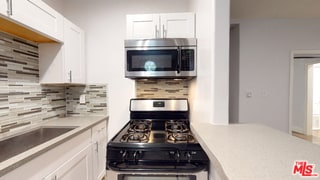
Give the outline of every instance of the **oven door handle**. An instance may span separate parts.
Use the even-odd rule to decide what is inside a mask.
[[[132,164],[125,162],[109,162],[108,164],[108,168],[115,171],[130,171],[149,172],[184,172],[193,173],[206,170],[207,172],[209,164],[195,163],[186,163],[182,165],[165,165],[162,167],[158,165],[156,165],[156,167],[151,166],[153,165],[143,165],[135,164],[137,163]]]
[[[176,70],[178,75],[179,73],[180,75],[181,69],[181,57],[182,59],[181,54],[181,49],[179,46],[177,50],[178,50],[177,68]]]

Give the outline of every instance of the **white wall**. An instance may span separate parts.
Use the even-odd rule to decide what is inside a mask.
[[[125,14],[148,13],[185,12],[189,10],[189,0],[163,0],[159,1],[141,0],[123,0],[119,1],[109,0],[94,0],[90,1],[84,0],[66,0],[64,3],[64,15],[76,24],[84,29],[86,33],[87,49],[87,79],[88,83],[108,83],[108,102],[110,119],[109,120],[109,129],[108,134],[110,138],[122,128],[129,119],[129,99],[135,96],[134,80],[124,78],[124,49],[125,27],[126,23]]]
[[[60,0],[41,0],[57,11],[61,13],[63,12],[64,6],[64,1]]]
[[[189,98],[191,102],[191,122],[202,122],[216,124],[228,124],[228,86],[229,81],[228,76],[229,62],[228,58],[229,52],[229,0],[193,0],[190,7],[197,14],[196,29],[197,30],[196,34],[198,41],[198,71],[197,78],[192,81],[190,87]],[[210,164],[210,179],[219,179],[219,174],[216,173],[215,164]]]
[[[197,13],[196,30],[196,36],[198,40],[198,71],[197,78],[191,82],[189,95],[191,103],[191,120],[198,122],[207,122],[215,124],[228,124],[228,85],[229,79],[228,80],[229,59],[228,61],[229,49],[229,0],[193,0],[190,5],[191,10]]]
[[[288,114],[289,108],[289,79],[290,53],[292,50],[311,49],[319,49],[320,45],[320,20],[316,19],[294,19],[290,20],[282,19],[249,19],[245,20],[233,20],[233,22],[240,23],[240,85],[239,122],[246,122],[262,123],[283,131],[288,132],[289,120]],[[246,98],[246,92],[252,92],[252,98]]]

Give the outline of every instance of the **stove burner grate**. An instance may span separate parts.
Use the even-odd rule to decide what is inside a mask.
[[[168,131],[167,137],[167,141],[170,143],[195,143],[195,139],[194,139],[193,135],[188,132],[189,133],[169,133]]]
[[[180,120],[168,120],[170,121],[166,121],[166,131],[172,133],[184,133],[189,132],[189,129],[187,125],[186,121]]]
[[[128,132],[135,132],[142,133],[146,133],[150,132],[151,128],[151,124],[152,124],[151,120],[133,120],[130,124],[130,126],[128,130]]]
[[[143,143],[147,143],[149,140],[149,133],[143,133],[134,132],[130,133],[126,133],[125,135],[123,135],[120,141],[123,142],[131,142],[135,143],[138,142]]]
[[[151,120],[132,120],[126,133],[121,137],[120,141],[123,142],[139,142],[146,143],[150,140],[149,139],[151,128],[152,123]]]
[[[195,141],[195,140],[188,127],[187,122],[186,120],[168,120],[170,121],[166,121],[166,126],[165,124],[167,136],[167,142],[172,143],[194,143]]]

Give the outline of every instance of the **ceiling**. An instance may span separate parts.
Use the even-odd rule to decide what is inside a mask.
[[[263,18],[316,18],[320,18],[320,0],[231,0],[231,19],[242,19]]]

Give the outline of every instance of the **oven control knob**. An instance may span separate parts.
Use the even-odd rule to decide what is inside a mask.
[[[188,163],[190,163],[192,159],[192,156],[190,152],[186,152],[186,154],[185,155],[188,161]]]
[[[128,154],[126,150],[122,151],[119,152],[122,154],[122,161],[126,161],[127,159]]]
[[[138,150],[137,152],[136,150],[133,154],[133,157],[134,161],[137,161],[139,154]]]
[[[177,151],[175,153],[175,160],[178,162],[180,162],[180,153],[181,152]]]

